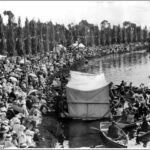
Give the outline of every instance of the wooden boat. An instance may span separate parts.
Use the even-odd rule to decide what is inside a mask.
[[[127,148],[128,140],[127,136],[126,135],[122,129],[120,129],[122,134],[123,134],[123,139],[122,140],[118,140],[116,141],[113,139],[107,136],[108,127],[109,127],[105,122],[101,122],[100,125],[100,132],[102,139],[104,143],[105,144],[106,144],[108,148]]]
[[[132,128],[137,126],[136,122],[132,123],[128,123],[118,122],[116,124],[122,129]]]
[[[144,138],[150,137],[150,130],[147,132],[139,132],[138,136],[139,140],[142,140]]]
[[[121,120],[115,123],[122,129],[124,129],[133,128],[139,126],[142,122],[142,118],[137,121],[129,123],[127,122],[122,122]],[[150,116],[148,115],[146,119],[148,122],[150,120]]]

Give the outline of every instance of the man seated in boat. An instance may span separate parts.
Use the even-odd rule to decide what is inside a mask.
[[[150,123],[147,121],[145,115],[143,118],[143,123],[142,121],[141,128],[138,130],[141,131],[146,132],[150,130]]]
[[[140,143],[139,139],[139,136],[138,136],[140,132],[148,132],[150,129],[150,123],[147,121],[145,115],[143,118],[143,121],[140,127],[137,128],[137,133],[136,140],[136,144],[140,144],[139,141]]]
[[[116,121],[112,121],[112,123],[109,127],[108,131],[108,135],[109,137],[114,139],[117,140],[121,139],[122,137],[121,129],[117,127],[117,126],[115,122]]]
[[[124,109],[122,115],[120,122],[125,123],[133,123],[134,121],[134,114],[127,109]]]

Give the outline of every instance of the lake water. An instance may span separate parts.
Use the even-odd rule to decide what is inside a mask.
[[[124,54],[118,54],[105,56],[101,58],[98,58],[89,60],[88,65],[83,66],[78,70],[83,70],[90,73],[94,73],[103,72],[105,75],[107,81],[110,82],[114,82],[115,84],[119,84],[122,80],[126,81],[129,85],[129,82],[133,82],[133,85],[138,86],[142,83],[146,84],[144,85],[150,87],[150,77],[149,79],[150,73],[150,54],[145,51],[140,51],[142,52],[136,52]],[[99,128],[99,122],[95,121],[96,122],[74,121],[69,121],[64,123],[65,127],[64,133],[65,131],[67,147],[75,148],[84,147],[95,147],[93,146],[98,145],[101,147],[106,147],[108,146],[104,145],[98,133],[98,131],[95,131],[90,128],[93,126]],[[141,143],[140,145],[136,145],[135,138],[131,140],[129,140],[128,148],[143,148],[143,144]],[[150,142],[147,147],[147,148],[150,147]]]
[[[133,82],[133,85],[138,86],[142,83],[146,84],[144,85],[150,87],[150,77],[149,79],[150,73],[150,53],[145,52],[147,51],[142,51],[140,52],[136,52],[124,54],[117,54],[105,56],[104,57],[95,59],[89,60],[88,68],[87,72],[92,73],[103,72],[105,75],[107,81],[110,82],[112,81],[113,82],[116,84],[118,84],[123,80],[127,82],[128,85],[130,83],[128,82]]]

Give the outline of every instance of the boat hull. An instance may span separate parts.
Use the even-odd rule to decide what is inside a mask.
[[[101,124],[100,126],[100,134],[103,141],[105,145],[109,148],[127,148],[128,139],[126,135],[122,129],[120,130],[122,130],[122,134],[123,134],[125,138],[125,143],[127,144],[123,144],[116,142],[118,141],[115,141],[107,136],[105,130],[104,132],[102,128],[101,130]]]

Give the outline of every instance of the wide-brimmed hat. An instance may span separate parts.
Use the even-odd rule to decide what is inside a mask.
[[[7,112],[7,108],[4,106],[3,105],[0,109],[1,112]]]
[[[1,127],[0,129],[0,133],[6,133],[10,130],[7,128]]]
[[[34,131],[28,130],[26,131],[26,135],[31,136],[35,135],[34,134]]]
[[[25,143],[21,143],[20,146],[20,148],[27,148],[27,144]]]
[[[2,123],[2,125],[8,126],[9,122],[8,120],[4,120]]]
[[[16,124],[20,123],[20,120],[16,117],[14,118],[13,119],[13,123]]]

